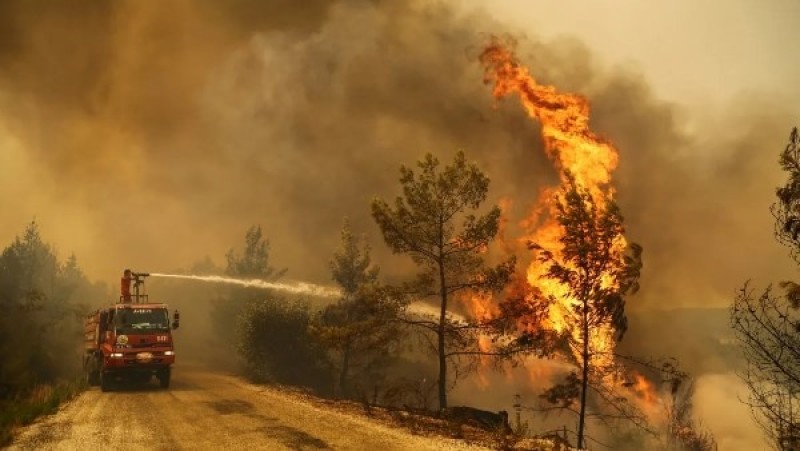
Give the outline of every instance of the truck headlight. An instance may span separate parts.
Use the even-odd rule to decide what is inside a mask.
[[[173,356],[175,355],[174,351],[165,351],[164,354],[166,356]]]
[[[123,358],[123,353],[115,352],[113,353],[111,353],[110,356],[112,358]]]

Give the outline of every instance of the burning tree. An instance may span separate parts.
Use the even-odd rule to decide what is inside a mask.
[[[342,295],[338,302],[325,307],[315,318],[311,327],[312,332],[325,346],[336,354],[339,393],[345,397],[350,395],[351,378],[361,379],[362,390],[367,380],[379,376],[402,335],[399,325],[395,320],[403,302],[402,296],[378,283],[379,268],[372,264],[369,247],[350,230],[349,222],[345,221],[341,234],[341,247],[334,255],[330,263],[332,277],[340,285]]]
[[[562,336],[567,343],[565,357],[577,367],[565,380],[545,393],[543,398],[578,414],[578,448],[585,447],[585,426],[587,415],[587,398],[590,391],[614,411],[605,418],[626,418],[641,426],[646,424],[640,412],[616,392],[619,388],[635,385],[627,382],[627,373],[615,359],[615,343],[622,338],[627,326],[624,297],[637,291],[642,248],[628,243],[624,235],[623,219],[613,197],[612,174],[618,164],[618,153],[613,144],[594,133],[589,126],[589,103],[585,97],[537,82],[514,55],[514,42],[493,38],[479,56],[485,70],[485,82],[493,84],[493,94],[497,99],[516,94],[527,114],[539,122],[545,151],[560,175],[560,186],[545,189],[528,223],[535,225],[527,239],[536,257],[527,270],[526,278],[531,292],[521,301],[535,311],[540,311],[543,304],[548,308],[545,317],[518,321],[522,329],[548,328]],[[603,412],[592,412],[591,416],[598,416]],[[572,407],[577,399],[578,409]]]
[[[495,290],[505,285],[513,272],[514,264],[513,258],[493,268],[485,267],[483,254],[498,232],[500,209],[495,206],[482,216],[477,216],[473,213],[485,201],[490,179],[473,163],[468,163],[463,152],[458,152],[452,164],[439,170],[439,160],[429,153],[418,164],[419,173],[405,166],[401,167],[401,182],[404,197],[397,197],[393,207],[380,198],[372,202],[372,215],[380,228],[386,243],[396,253],[408,254],[422,270],[413,286],[413,291],[422,297],[436,297],[439,311],[437,320],[413,320],[408,323],[436,336],[436,342],[431,344],[438,358],[438,396],[440,409],[447,409],[448,363],[455,363],[461,354],[459,348],[471,341],[470,332],[475,328],[465,327],[448,314],[451,299],[463,290]]]
[[[566,382],[550,389],[545,395],[548,399],[569,406],[575,398],[579,398],[577,445],[580,450],[585,444],[584,433],[588,393],[590,388],[622,414],[625,405],[606,392],[605,388],[614,382],[607,379],[612,375],[613,357],[609,353],[613,348],[607,340],[620,340],[627,327],[624,296],[637,290],[641,263],[641,246],[631,244],[631,254],[626,254],[623,219],[615,202],[610,200],[600,205],[586,189],[580,187],[571,175],[567,173],[568,187],[556,200],[556,219],[564,232],[559,238],[560,248],[556,250],[531,241],[530,246],[536,253],[538,262],[547,268],[544,277],[556,281],[562,288],[561,299],[555,299],[552,294],[545,300],[564,307],[563,297],[569,298],[569,306],[561,312],[560,317],[567,341],[580,374],[571,373]]]
[[[731,324],[746,361],[746,368],[739,374],[751,393],[748,402],[755,419],[777,449],[794,450],[800,448],[800,360],[800,285],[789,281],[780,283],[778,292],[769,287],[757,295],[748,283],[737,293],[731,308]],[[783,187],[777,189],[778,202],[772,205],[771,211],[776,220],[775,235],[777,240],[788,247],[795,262],[800,263],[800,137],[796,128],[791,132],[788,144],[780,156],[780,164],[789,175],[789,179]]]

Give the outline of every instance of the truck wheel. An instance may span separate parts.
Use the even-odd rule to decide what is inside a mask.
[[[86,382],[88,386],[95,386],[99,385],[99,378],[98,371],[90,367],[91,368],[87,368],[86,373]]]
[[[97,386],[99,383],[99,374],[98,367],[96,363],[96,359],[92,358],[88,358],[85,362],[85,366],[86,382],[88,386]]]
[[[111,390],[111,384],[112,380],[109,374],[103,371],[98,371],[99,375],[99,384],[102,392],[107,392]]]
[[[169,367],[168,369],[160,371],[157,376],[159,380],[159,383],[160,387],[164,389],[169,388],[170,384],[171,374],[171,370]]]

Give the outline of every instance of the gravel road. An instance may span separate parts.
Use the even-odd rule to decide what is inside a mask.
[[[20,431],[11,449],[107,450],[242,449],[287,450],[314,449],[379,450],[407,450],[480,449],[454,441],[416,436],[402,430],[390,428],[364,418],[314,406],[294,395],[247,383],[236,377],[211,372],[198,368],[176,366],[173,371],[172,386],[169,390],[160,390],[155,382],[146,387],[102,393],[98,388],[92,388],[62,408],[57,414],[46,417]]]

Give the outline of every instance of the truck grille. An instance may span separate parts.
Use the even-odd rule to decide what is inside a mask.
[[[124,360],[125,364],[130,365],[134,365],[147,366],[153,364],[159,364],[164,360],[161,358],[153,358],[152,360],[145,362],[140,362],[135,359],[126,359]]]

